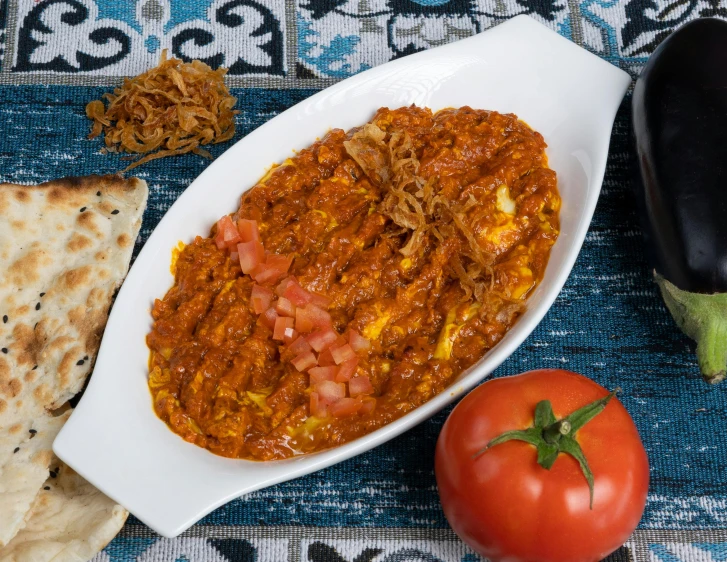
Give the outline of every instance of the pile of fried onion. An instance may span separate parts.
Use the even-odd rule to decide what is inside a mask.
[[[102,100],[94,100],[86,106],[86,116],[94,122],[89,138],[94,138],[103,133],[107,151],[146,154],[125,169],[129,170],[154,159],[191,152],[211,159],[211,154],[200,146],[224,142],[232,138],[235,132],[234,115],[240,112],[232,109],[237,101],[229,92],[224,82],[225,69],[214,70],[197,59],[188,64],[176,58],[168,59],[164,50],[158,66],[132,79],[125,79],[123,86],[102,96],[108,103],[107,109]]]
[[[387,134],[374,124],[367,124],[355,133],[344,144],[347,152],[359,165],[371,182],[383,189],[384,195],[378,209],[405,231],[411,231],[407,242],[399,251],[405,256],[413,255],[426,244],[430,236],[434,236],[440,243],[448,238],[461,235],[465,242],[464,251],[450,259],[450,265],[465,292],[465,300],[473,296],[481,304],[485,295],[487,277],[492,281],[492,265],[494,258],[482,249],[476,238],[474,231],[468,226],[467,213],[477,202],[473,197],[463,205],[457,204],[438,192],[435,178],[425,179],[418,175],[420,165],[409,134],[401,131],[391,131],[387,142]]]

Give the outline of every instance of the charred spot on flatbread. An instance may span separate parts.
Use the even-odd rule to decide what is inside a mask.
[[[127,234],[123,233],[117,237],[117,245],[121,248],[125,248],[131,245],[132,241],[130,237]]]
[[[67,250],[72,253],[77,253],[82,251],[92,246],[94,242],[86,236],[82,234],[78,233],[74,233],[66,245]]]
[[[28,193],[21,187],[15,189],[13,194],[16,200],[22,203],[26,203],[30,201],[30,197]]]
[[[45,250],[39,249],[35,249],[30,251],[9,266],[6,274],[12,284],[19,286],[35,283],[40,279],[40,272],[41,268],[52,264],[52,258]]]

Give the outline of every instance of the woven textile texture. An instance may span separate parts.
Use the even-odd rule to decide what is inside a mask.
[[[570,39],[636,76],[650,53],[669,32],[690,19],[706,16],[727,17],[726,0],[6,0],[0,4],[0,181],[34,183],[65,176],[116,172],[127,165],[118,156],[100,154],[101,141],[85,139],[90,127],[83,106],[121,81],[154,65],[164,47],[177,56],[230,67],[229,83],[238,99],[237,140],[272,117],[333,82],[392,59],[481,32],[516,14],[527,13]],[[679,332],[661,302],[646,263],[629,183],[633,172],[627,95],[614,126],[608,167],[598,208],[576,266],[554,306],[526,342],[493,376],[503,376],[538,367],[561,367],[584,373],[608,388],[622,387],[622,401],[637,423],[651,462],[651,485],[645,514],[635,535],[608,562],[727,562],[727,383],[712,388],[700,380],[691,342]],[[440,509],[433,472],[433,450],[447,410],[398,438],[363,455],[307,477],[259,491],[221,507],[176,540],[161,539],[132,516],[121,534],[94,560],[162,562],[473,562],[481,560],[453,535]],[[154,161],[134,171],[150,185],[150,197],[137,252],[167,209],[209,162],[194,155]],[[225,147],[211,149],[216,157]]]

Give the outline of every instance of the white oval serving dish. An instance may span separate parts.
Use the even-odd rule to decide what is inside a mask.
[[[246,493],[313,472],[368,450],[420,423],[479,383],[517,349],[545,315],[569,275],[587,231],[598,197],[606,164],[611,129],[616,112],[631,80],[627,74],[528,18],[522,15],[474,37],[390,62],[347,79],[303,101],[241,139],[203,172],[173,205],[148,240],[122,286],[110,316],[92,378],[82,400],[54,443],[54,452],[81,475],[164,537],[175,537],[213,509]],[[222,458],[182,440],[154,415],[147,385],[148,350],[144,342],[151,325],[150,309],[154,298],[164,295],[173,282],[169,269],[172,247],[206,233],[219,217],[236,209],[242,192],[252,186],[272,163],[283,161],[295,149],[306,147],[332,127],[347,129],[367,122],[380,106],[397,107],[412,104],[436,109],[464,106],[514,113],[546,137],[550,165],[557,173],[562,200],[561,231],[542,282],[529,299],[526,312],[495,348],[442,394],[386,427],[338,448],[298,458],[264,463]]]

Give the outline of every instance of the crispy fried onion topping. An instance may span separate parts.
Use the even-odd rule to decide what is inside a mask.
[[[485,280],[487,276],[493,282],[492,269],[493,257],[483,250],[469,225],[472,221],[466,215],[478,202],[472,197],[463,205],[453,202],[437,190],[435,177],[424,179],[419,174],[420,163],[409,135],[402,131],[392,131],[387,142],[387,134],[374,124],[368,124],[357,131],[344,144],[348,154],[357,162],[372,183],[383,189],[384,195],[378,210],[390,218],[395,224],[412,233],[407,242],[399,251],[405,256],[413,255],[427,244],[432,235],[440,245],[446,239],[458,235],[462,236],[464,250],[450,258],[450,266],[465,292],[465,300],[473,296],[479,302],[483,302],[486,287]]]
[[[123,86],[103,95],[108,105],[107,109],[102,100],[95,100],[86,105],[86,116],[94,122],[89,138],[94,138],[103,133],[107,151],[147,154],[128,166],[125,171],[155,159],[191,152],[211,159],[211,154],[200,146],[223,142],[233,138],[235,130],[234,117],[239,111],[232,109],[237,101],[229,92],[224,82],[225,69],[214,70],[197,59],[188,64],[174,58],[168,59],[164,49],[158,66],[132,79],[125,79]]]

